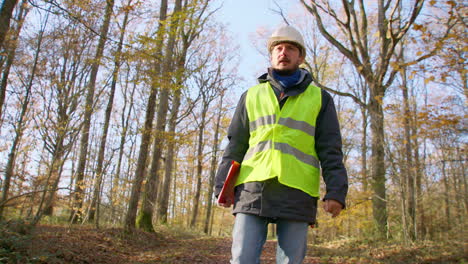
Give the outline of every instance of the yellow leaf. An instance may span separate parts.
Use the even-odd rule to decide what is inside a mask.
[[[422,51],[418,51],[416,54],[417,56],[421,56],[423,52]]]
[[[426,84],[427,84],[435,79],[435,77],[434,76],[430,76],[430,77],[425,79],[424,82]]]
[[[423,26],[415,23],[414,25],[413,23],[413,28],[416,30],[420,30]]]

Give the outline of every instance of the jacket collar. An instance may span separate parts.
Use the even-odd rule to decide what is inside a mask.
[[[271,85],[275,92],[275,93],[279,93],[284,92],[286,96],[294,96],[299,94],[305,91],[307,87],[311,84],[312,80],[312,77],[310,73],[306,70],[305,69],[301,69],[304,75],[301,82],[298,84],[287,89],[285,89],[274,79],[271,68],[268,68],[268,72],[261,75],[258,79],[259,83],[270,82]]]

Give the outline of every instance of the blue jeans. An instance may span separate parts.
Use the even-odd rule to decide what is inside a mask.
[[[265,243],[267,234],[267,227],[271,219],[254,215],[238,213],[235,220],[233,232],[232,257],[231,264],[256,264],[260,263],[260,257],[264,243]],[[276,220],[278,242],[277,246],[276,259],[276,264],[297,264],[301,263],[305,257],[307,245],[307,239],[308,223],[281,219]]]

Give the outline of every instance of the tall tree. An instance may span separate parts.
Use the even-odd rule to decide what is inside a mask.
[[[201,97],[201,106],[199,114],[195,118],[198,129],[197,154],[196,159],[197,159],[196,172],[196,181],[195,194],[193,197],[193,208],[190,223],[190,227],[195,227],[197,220],[201,194],[203,166],[205,154],[204,152],[205,144],[205,130],[207,123],[207,119],[210,119],[208,111],[213,101],[219,96],[221,87],[218,86],[223,82],[223,74],[222,76],[224,60],[218,57],[223,55],[217,54],[211,54],[214,58],[206,57],[211,60],[212,67],[206,66],[203,70],[197,73],[194,78],[199,90]],[[204,64],[208,64],[209,62]]]
[[[2,188],[2,195],[0,199],[0,220],[2,217],[4,208],[4,204],[8,197],[12,177],[13,177],[18,147],[21,142],[26,124],[26,116],[30,103],[33,83],[36,73],[39,55],[42,43],[42,36],[43,32],[42,30],[39,36],[32,70],[24,89],[25,93],[21,103],[21,110],[14,129],[15,136],[8,155],[8,159],[5,171],[5,175]],[[6,90],[6,85],[9,73],[15,55],[16,45],[14,43],[8,53],[7,63],[5,71],[2,76],[2,90]],[[27,13],[25,0],[20,9],[18,17],[18,25],[15,30],[16,39],[22,26],[24,18]],[[1,116],[1,109],[0,114]]]
[[[218,161],[217,159],[219,150],[219,138],[220,134],[221,120],[223,116],[223,102],[225,91],[222,91],[220,97],[218,107],[218,111],[216,117],[215,127],[213,137],[213,144],[212,142],[213,150],[211,156],[210,174],[209,178],[208,187],[208,191],[206,195],[207,206],[206,210],[204,226],[203,231],[208,234],[209,233],[210,219],[212,223],[213,216],[212,210],[214,187],[214,182],[216,173],[216,169]]]
[[[7,199],[16,158],[17,149],[23,135],[24,125],[23,121],[25,117],[29,103],[31,94],[32,81],[26,85],[26,95],[23,100],[19,119],[15,128],[15,137],[12,144],[5,170],[5,175],[2,188],[2,195],[0,199],[0,220],[3,214],[4,204]],[[11,42],[7,49],[7,56],[5,68],[3,71],[0,83],[0,118],[2,114],[2,108],[5,96],[10,70],[15,57],[19,34],[22,28],[24,20],[28,12],[27,1],[23,0],[16,19],[18,21],[13,31]],[[37,56],[35,62],[37,65]],[[30,76],[34,79],[34,75]],[[35,73],[35,68],[33,72]]]
[[[402,92],[403,104],[403,116],[404,134],[405,156],[403,167],[403,175],[405,175],[405,181],[407,200],[407,207],[409,219],[408,225],[409,235],[409,239],[415,240],[417,235],[416,214],[416,171],[414,170],[413,153],[413,141],[411,138],[411,128],[412,112],[410,108],[409,88],[406,67],[403,67],[400,71],[402,82],[400,86]],[[404,61],[404,46],[402,46],[400,50],[399,59]]]
[[[123,44],[124,38],[126,33],[126,29],[128,22],[129,13],[131,9],[132,0],[129,0],[124,8],[125,12],[123,20],[123,24],[120,32],[119,41],[117,45],[117,49],[115,53],[114,62],[114,68],[112,74],[112,79],[110,87],[109,96],[107,104],[105,111],[105,118],[100,141],[99,151],[97,159],[96,177],[91,205],[90,204],[89,220],[91,221],[95,220],[96,227],[100,226],[99,225],[99,218],[95,218],[95,212],[99,210],[100,196],[100,192],[103,178],[104,156],[106,149],[107,139],[111,116],[113,110],[115,93],[117,84],[118,77],[121,65]]]
[[[91,122],[91,118],[94,111],[94,97],[98,73],[103,55],[113,11],[114,4],[114,0],[106,0],[106,7],[103,22],[100,31],[98,43],[95,55],[92,62],[90,77],[87,86],[87,94],[85,104],[83,126],[80,143],[80,152],[76,174],[75,184],[74,205],[70,217],[74,223],[82,220],[82,211],[84,195],[84,184],[85,170],[87,161]]]
[[[159,83],[157,79],[161,70],[162,50],[165,33],[165,25],[167,17],[167,13],[168,5],[167,0],[161,0],[159,16],[159,23],[156,35],[156,51],[154,55],[154,60],[152,70],[152,80],[146,111],[144,127],[142,131],[142,135],[136,168],[134,179],[132,186],[128,209],[126,213],[124,226],[126,230],[134,229],[136,223],[138,204],[140,197],[143,180],[145,179],[147,162],[153,127],[153,121],[155,114],[156,101]]]
[[[83,92],[82,86],[89,72],[87,65],[83,61],[90,44],[89,35],[81,31],[76,23],[64,24],[54,29],[54,35],[49,36],[55,41],[50,43],[60,43],[59,50],[54,49],[55,46],[45,49],[49,65],[44,82],[47,85],[41,85],[38,93],[43,100],[43,108],[34,115],[35,122],[44,143],[44,147],[49,156],[43,155],[46,164],[45,179],[40,181],[44,189],[34,220],[37,224],[43,214],[51,214],[57,188],[61,178],[64,163],[76,141],[80,128],[80,122],[78,110]]]
[[[25,88],[26,93],[22,103],[20,114],[15,131],[16,135],[10,152],[5,175],[7,179],[11,179],[13,172],[16,154],[17,148],[20,142],[23,135],[24,131],[25,124],[23,123],[28,109],[31,98],[32,88],[35,77],[37,73],[39,59],[41,52],[45,30],[48,24],[49,14],[46,14],[43,25],[42,23],[38,36],[32,67]],[[8,191],[7,187],[4,191],[3,195],[6,195]]]
[[[118,155],[116,168],[116,172],[114,176],[110,197],[112,209],[111,218],[115,220],[117,219],[116,214],[116,209],[124,202],[120,199],[125,196],[122,195],[125,185],[122,184],[121,174],[123,169],[122,166],[124,153],[125,149],[125,145],[127,141],[130,128],[131,115],[134,110],[135,104],[135,94],[137,86],[140,76],[140,68],[138,64],[135,70],[135,77],[136,79],[132,81],[132,86],[130,90],[129,85],[130,82],[129,77],[129,73],[132,69],[127,69],[127,75],[125,83],[122,93],[124,98],[120,122],[121,129],[119,143],[119,151]]]
[[[181,44],[181,50],[176,57],[177,65],[175,81],[177,86],[174,92],[170,118],[169,123],[168,136],[167,140],[174,143],[176,136],[176,126],[179,120],[179,109],[181,104],[182,88],[183,83],[186,81],[187,75],[186,63],[188,51],[195,39],[198,38],[203,29],[208,17],[203,17],[207,8],[209,1],[193,2],[189,4],[189,0],[185,0],[183,6],[184,18],[179,21],[180,40]],[[169,189],[171,184],[173,172],[173,166],[175,151],[177,144],[173,143],[168,144],[167,155],[165,165],[165,175],[161,190],[157,213],[158,221],[162,223],[166,223],[167,219],[169,200]]]
[[[312,16],[316,18],[318,28],[322,35],[341,53],[350,61],[366,82],[369,90],[369,101],[368,105],[372,135],[371,148],[372,152],[371,165],[371,173],[373,194],[373,214],[378,233],[382,236],[387,236],[387,208],[385,164],[385,150],[382,144],[384,137],[384,114],[382,104],[387,89],[393,82],[399,70],[391,68],[391,61],[395,56],[395,48],[406,34],[420,13],[423,6],[424,0],[415,0],[406,15],[395,12],[400,5],[400,1],[391,1],[377,0],[376,7],[378,39],[371,46],[369,42],[373,34],[369,27],[369,21],[368,11],[363,0],[356,1],[342,1],[343,17],[338,16],[338,12],[333,9],[330,1],[309,1],[301,0],[302,4]],[[336,24],[337,28],[341,30],[346,40],[341,42],[338,37],[332,35],[323,21],[322,17],[325,12]],[[378,54],[374,58],[373,54]],[[353,98],[359,102],[358,98]],[[405,23],[398,22],[405,21]]]
[[[165,141],[165,132],[167,120],[167,116],[169,105],[169,98],[170,92],[174,89],[173,78],[174,65],[173,60],[173,51],[175,47],[178,28],[182,17],[181,8],[182,0],[176,0],[173,12],[170,20],[168,34],[169,34],[167,43],[164,52],[164,59],[163,59],[161,72],[159,77],[160,91],[159,101],[155,131],[152,154],[151,166],[143,195],[142,209],[141,210],[137,220],[137,225],[141,228],[147,231],[154,231],[152,224],[153,213],[157,207],[155,206],[158,193],[160,162],[163,151],[163,144]]]

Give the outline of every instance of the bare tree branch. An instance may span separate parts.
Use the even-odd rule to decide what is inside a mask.
[[[28,196],[32,194],[39,193],[41,193],[49,191],[68,190],[73,192],[74,191],[70,189],[72,188],[66,187],[61,187],[59,188],[53,189],[47,188],[40,190],[39,190],[28,192],[13,196],[0,203],[0,207],[4,206],[9,202],[16,199],[20,198],[24,196]]]
[[[350,93],[349,93],[338,91],[322,84],[320,82],[316,81],[317,79],[311,71],[310,73],[312,76],[313,81],[314,79],[314,84],[318,87],[325,90],[337,95],[348,97],[350,98],[359,105],[363,107],[367,107],[367,104],[363,102],[356,96]],[[307,62],[305,62],[309,69],[311,68],[310,64]]]
[[[283,22],[289,26],[290,24],[285,15],[283,12],[283,10],[280,5],[279,5],[277,1],[274,1],[275,4],[278,9],[277,10],[271,9],[270,10],[279,15],[280,15],[283,20]]]
[[[321,17],[319,13],[318,12],[316,4],[313,0],[310,5],[306,4],[304,0],[301,0],[301,2],[312,15],[316,18],[317,24],[318,27],[323,36],[342,53],[356,65],[359,71],[359,66],[362,66],[362,64],[358,57],[357,57],[348,49],[344,46],[330,34],[327,30],[324,25]]]

